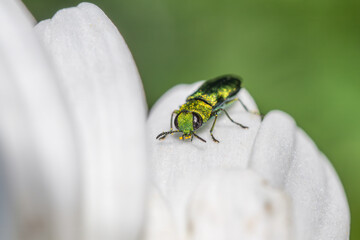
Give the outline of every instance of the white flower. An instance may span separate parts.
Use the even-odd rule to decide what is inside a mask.
[[[315,239],[349,239],[349,210],[341,184],[329,162],[302,130],[298,129],[290,116],[278,111],[270,112],[262,122],[259,116],[243,111],[240,105],[235,104],[229,110],[232,117],[250,128],[243,130],[221,116],[213,133],[221,142],[215,145],[209,138],[209,125],[197,132],[209,140],[206,144],[195,139],[192,143],[179,141],[176,136],[168,136],[163,142],[156,141],[155,136],[169,127],[170,115],[199,84],[177,86],[164,95],[153,108],[146,125],[146,104],[140,79],[133,59],[124,41],[116,28],[101,10],[92,4],[84,3],[74,8],[61,10],[50,20],[43,21],[33,28],[33,19],[20,2],[13,0],[3,0],[0,6],[0,239],[50,240],[145,239]],[[257,110],[256,104],[244,88],[239,95],[250,109]]]

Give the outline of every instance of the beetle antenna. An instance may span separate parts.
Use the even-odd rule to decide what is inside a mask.
[[[197,138],[202,141],[206,143],[206,140],[205,140],[197,135],[193,132],[192,134]]]
[[[176,133],[174,132],[179,132],[179,130],[170,130],[172,131],[164,132],[161,133],[155,138],[161,140],[165,139],[165,137],[169,134]]]

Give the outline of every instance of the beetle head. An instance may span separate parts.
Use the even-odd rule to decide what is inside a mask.
[[[194,112],[184,111],[182,111],[176,116],[175,121],[175,127],[180,131],[183,133],[185,138],[190,138],[194,131],[198,129],[202,124],[203,120],[200,115]]]

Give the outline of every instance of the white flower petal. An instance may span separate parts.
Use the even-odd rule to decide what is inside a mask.
[[[147,212],[147,216],[145,224],[144,236],[143,239],[148,240],[178,240],[177,230],[175,226],[174,219],[172,215],[169,207],[167,203],[156,188],[152,188],[149,195],[147,206],[148,211]]]
[[[240,103],[235,103],[229,109],[229,113],[233,119],[249,127],[249,129],[243,129],[233,123],[223,115],[219,117],[215,127],[214,136],[220,140],[219,144],[213,142],[210,136],[209,132],[212,122],[211,121],[197,132],[200,136],[207,140],[206,144],[195,138],[192,142],[183,142],[178,139],[178,135],[168,136],[165,140],[159,141],[154,138],[163,131],[169,131],[170,117],[173,110],[178,109],[179,105],[185,102],[186,97],[199,87],[201,82],[191,85],[180,85],[170,90],[156,103],[151,112],[148,120],[149,132],[149,141],[151,145],[152,153],[152,159],[151,163],[153,178],[160,191],[169,202],[175,216],[177,227],[182,235],[186,232],[185,220],[185,211],[189,196],[204,174],[214,169],[223,168],[231,168],[235,167],[246,168],[253,142],[260,124],[260,117],[256,115],[245,112]],[[243,101],[252,105],[249,107],[256,107],[249,94],[246,94],[246,90],[242,89],[240,95]],[[258,109],[250,108],[255,111]]]
[[[349,239],[349,211],[346,199],[341,184],[327,159],[319,151],[310,139],[296,125],[292,118],[282,112],[274,111],[267,115],[261,124],[258,116],[241,111],[234,112],[240,108],[233,106],[230,111],[230,115],[235,115],[235,119],[251,127],[248,131],[237,129],[224,115],[213,133],[222,141],[217,145],[210,141],[205,144],[199,141],[194,141],[190,143],[180,141],[171,136],[161,142],[157,142],[154,138],[157,134],[165,130],[169,122],[171,112],[184,102],[185,98],[201,84],[197,83],[191,86],[178,86],[167,92],[154,107],[149,117],[150,141],[153,147],[152,160],[152,173],[155,183],[160,189],[165,198],[169,203],[177,225],[180,230],[180,238],[185,238],[187,230],[186,214],[191,194],[204,176],[213,169],[229,168],[252,169],[268,180],[271,185],[283,190],[290,196],[292,213],[294,223],[295,239]],[[207,178],[196,194],[200,200],[198,205],[216,205],[220,208],[215,211],[222,214],[225,222],[233,217],[226,214],[226,202],[229,200],[234,208],[241,206],[237,204],[251,205],[253,201],[231,202],[238,194],[236,185],[228,181],[228,185],[224,184],[215,191],[211,186],[215,185],[220,179],[211,181]],[[224,236],[222,231],[232,231],[231,225],[227,224],[227,228],[209,226],[214,223],[205,221],[210,218],[207,214],[212,214],[210,206],[199,215],[198,207],[193,207],[192,219],[204,218],[199,223],[195,239],[208,239],[214,236]],[[226,194],[220,192],[225,185],[230,189],[234,189],[232,195],[222,198],[211,198],[211,192],[218,196]],[[256,105],[249,95],[242,100],[248,105],[253,104],[252,110],[256,110]],[[202,136],[207,137],[210,123],[202,132]],[[238,237],[243,236],[241,231],[230,237]],[[213,204],[212,200],[217,202],[221,201],[225,204]],[[290,232],[285,232],[285,240]]]
[[[249,167],[257,171],[262,176],[270,181],[272,185],[280,188],[284,187],[285,178],[288,176],[288,172],[291,166],[291,159],[294,153],[295,145],[296,126],[295,123],[290,116],[274,111],[266,115],[262,123],[256,138],[252,152],[252,157],[249,163]],[[276,164],[271,163],[276,161]],[[282,117],[278,117],[279,114]],[[273,161],[269,161],[270,158]]]
[[[81,165],[83,186],[83,205],[84,235],[85,239],[136,239],[142,223],[146,183],[145,159],[146,155],[145,142],[145,125],[147,108],[139,75],[130,52],[121,36],[116,28],[103,12],[93,4],[83,3],[77,7],[61,10],[50,20],[43,21],[37,25],[36,29],[62,78],[61,85],[71,106],[70,110],[74,118],[75,126],[80,142]]]
[[[273,111],[266,116],[260,128],[254,144],[253,152],[249,166],[267,179],[270,183],[283,189],[288,193],[292,200],[294,215],[294,222],[297,239],[349,239],[349,211],[346,198],[340,182],[335,172],[324,155],[319,152],[315,145],[304,132],[296,127],[294,122],[290,116],[278,111]]]
[[[13,207],[11,204],[10,198],[10,194],[11,194],[8,188],[9,184],[7,184],[6,173],[5,169],[1,161],[0,162],[0,216],[0,239],[15,239],[16,232],[15,227],[15,220],[14,222],[15,212]]]
[[[233,240],[237,239],[258,240],[290,240],[292,235],[292,226],[289,208],[290,205],[287,197],[284,193],[269,186],[263,179],[253,172],[248,170],[229,170],[225,171],[217,171],[204,178],[191,199],[189,212],[188,235],[188,239],[199,240],[215,240],[222,239]]]
[[[15,239],[72,239],[76,238],[77,220],[77,206],[78,179],[76,173],[77,167],[74,163],[76,158],[72,128],[64,101],[59,91],[54,74],[32,28],[32,21],[24,7],[20,2],[12,0],[0,1],[0,130],[1,152],[0,164],[5,178],[5,194],[11,194],[3,197],[12,205],[6,207],[12,216],[7,217],[12,223],[13,232],[9,234]],[[1,232],[1,238],[5,233]]]

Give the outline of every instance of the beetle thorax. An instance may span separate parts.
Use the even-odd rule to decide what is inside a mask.
[[[210,105],[200,100],[191,100],[187,102],[180,107],[179,112],[188,111],[188,112],[192,112],[197,114],[202,118],[202,122],[204,123],[208,121],[208,120],[211,116],[212,108]]]

